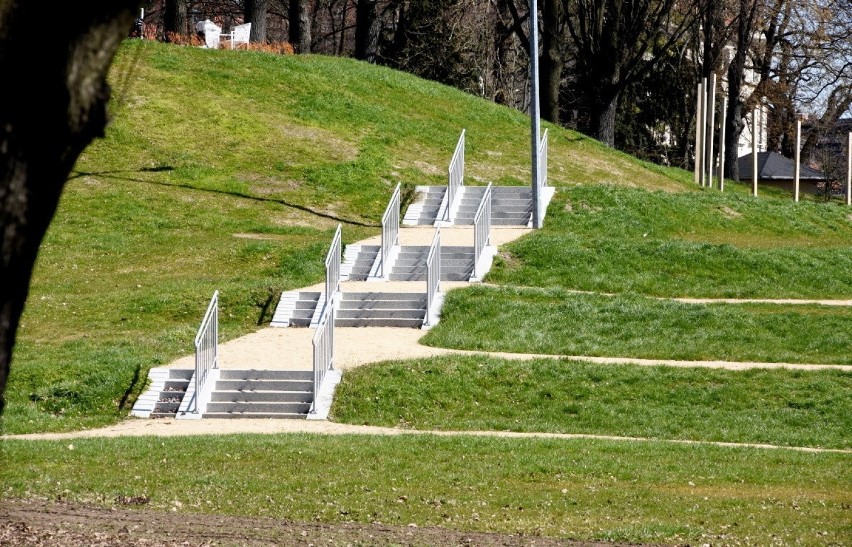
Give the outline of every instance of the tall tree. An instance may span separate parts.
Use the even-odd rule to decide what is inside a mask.
[[[138,0],[92,0],[84,4],[61,2],[52,5],[50,17],[45,17],[43,4],[24,0],[0,0],[0,73],[15,75],[15,84],[0,86],[0,243],[0,397],[0,414],[4,407],[4,394],[19,322],[29,290],[31,277],[40,244],[53,217],[65,182],[79,155],[92,140],[103,135],[107,119],[107,103],[110,93],[106,80],[108,69],[121,42],[129,34],[140,5]],[[40,51],[37,67],[33,65],[33,51]],[[33,90],[39,91],[40,102],[33,102]]]
[[[355,57],[361,60],[365,60],[372,63],[375,62],[378,53],[379,33],[380,29],[377,8],[378,0],[357,0],[356,13],[356,30]]]
[[[676,9],[681,3],[676,0],[573,0],[566,20],[569,34],[575,49],[574,68],[589,116],[589,125],[586,129],[594,137],[610,146],[614,145],[616,113],[620,95],[628,86],[649,72],[654,71],[691,25],[695,15],[693,11],[680,12]]]
[[[289,0],[288,18],[289,26],[289,40],[298,53],[311,53],[311,23],[308,0]]]
[[[188,32],[188,0],[164,0],[163,13],[163,30],[165,39],[168,40],[171,34],[184,34]]]
[[[264,43],[267,41],[267,15],[269,4],[269,0],[245,0],[244,7],[244,21],[251,24],[250,41]]]

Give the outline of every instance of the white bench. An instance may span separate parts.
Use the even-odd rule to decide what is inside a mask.
[[[230,48],[234,50],[238,44],[248,44],[250,36],[251,23],[246,23],[244,24],[235,26],[231,33],[221,34],[221,38],[225,39],[230,41]]]

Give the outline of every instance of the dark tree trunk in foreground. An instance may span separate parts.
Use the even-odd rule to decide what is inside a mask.
[[[265,43],[267,39],[267,13],[269,0],[245,0],[244,9],[244,19],[246,23],[251,23],[250,38],[250,42],[256,42]]]
[[[738,157],[738,146],[739,138],[745,126],[744,118],[746,105],[742,98],[746,64],[753,37],[753,30],[758,8],[758,0],[740,0],[740,8],[736,23],[736,47],[733,58],[728,68],[728,110],[726,114],[725,151],[725,171],[730,179],[739,180]]]
[[[561,31],[563,24],[563,15],[562,2],[558,0],[545,0],[543,8],[543,14],[542,51],[540,59],[540,79],[539,98],[541,106],[541,117],[553,123],[559,123],[560,112],[559,95],[561,83],[562,68],[564,64],[561,49],[564,38]]]
[[[1,414],[5,402],[3,398],[10,368],[16,333],[29,289],[31,275],[41,241],[55,212],[64,184],[79,155],[94,138],[102,136],[106,125],[109,90],[106,80],[108,69],[121,42],[129,33],[141,2],[134,0],[93,0],[85,4],[61,2],[52,5],[48,17],[41,3],[24,0],[0,0],[0,73],[16,77],[0,87],[0,245],[0,408]],[[38,104],[33,103],[34,93],[43,98]],[[33,55],[36,51],[40,52],[36,64]]]
[[[289,33],[289,41],[298,53],[310,53],[311,49],[311,28],[310,17],[307,0],[289,0],[288,11]]]
[[[356,11],[356,34],[355,57],[358,59],[374,63],[378,52],[379,30],[379,22],[377,12],[377,0],[358,0]]]

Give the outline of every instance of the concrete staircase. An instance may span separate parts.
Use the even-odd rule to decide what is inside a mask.
[[[335,327],[388,327],[421,328],[425,320],[426,314],[426,293],[400,293],[380,292],[348,293],[344,292],[335,317]]]
[[[343,280],[356,281],[366,281],[373,271],[378,266],[377,262],[381,249],[381,245],[351,245],[346,248],[341,266],[341,274]]]
[[[313,371],[238,370],[232,369],[222,369],[213,389],[210,400],[202,418],[282,418],[305,419],[309,411],[313,400]]]
[[[422,198],[409,205],[402,221],[402,225],[416,226],[417,225],[434,225],[445,206],[444,201],[446,194],[447,186],[418,186],[416,190]]]
[[[194,371],[191,369],[172,369],[168,371],[168,377],[160,387],[158,397],[153,409],[150,414],[150,418],[174,418],[176,415],[187,391]]]
[[[402,246],[389,276],[390,281],[425,281],[427,277],[426,261],[429,251],[429,246]],[[444,281],[467,281],[472,277],[474,262],[473,247],[455,246],[441,246],[441,270],[440,279]]]
[[[532,210],[532,189],[527,186],[514,187],[496,186],[492,188],[492,225],[515,226],[528,226],[531,220]],[[417,188],[424,200],[411,204],[406,214],[402,225],[429,225],[440,224],[443,220],[442,214],[447,204],[443,202],[446,192],[446,186],[423,186]],[[463,186],[457,199],[458,205],[451,223],[453,225],[471,225],[476,211],[485,190],[485,186]]]
[[[528,187],[492,187],[492,225],[517,226],[527,226],[531,221],[533,204],[532,199],[532,190]]]
[[[419,328],[423,325],[426,311],[426,293],[360,292],[344,292],[337,310],[335,323],[335,327],[360,327],[369,326]],[[294,291],[282,295],[271,326],[286,327],[306,327],[317,328],[324,301],[324,294],[319,292],[301,291]]]

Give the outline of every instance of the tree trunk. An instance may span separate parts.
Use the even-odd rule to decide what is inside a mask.
[[[618,90],[612,91],[601,90],[588,99],[591,106],[591,124],[590,128],[592,136],[610,147],[614,147],[615,141],[615,123],[619,97],[620,93]]]
[[[289,30],[289,40],[298,53],[310,53],[311,49],[311,28],[309,11],[308,6],[308,0],[289,0],[288,10]]]
[[[554,123],[559,123],[560,110],[559,95],[563,62],[560,47],[562,40],[559,29],[562,24],[562,4],[560,0],[544,0],[543,10],[542,55],[540,61],[540,79],[539,98],[541,106],[541,114],[544,119]]]
[[[50,17],[45,17],[43,5],[35,2],[0,0],[0,73],[16,75],[16,85],[3,85],[0,94],[0,266],[0,365],[0,414],[3,410],[5,389],[17,330],[29,289],[31,275],[40,244],[54,214],[65,182],[80,153],[95,137],[102,136],[106,124],[109,93],[106,76],[114,55],[123,39],[128,36],[141,3],[134,0],[94,0],[84,5],[76,3],[57,3],[52,6]],[[32,51],[41,51],[37,68],[33,66]],[[33,104],[33,90],[38,90],[43,101]]]
[[[265,43],[267,39],[267,13],[269,0],[245,0],[244,13],[244,19],[246,23],[251,23],[250,42],[256,42]]]
[[[378,44],[380,27],[376,9],[377,5],[377,0],[358,0],[356,10],[356,34],[355,57],[360,60],[374,63],[378,52]]]
[[[166,41],[169,41],[169,34],[186,34],[188,31],[188,5],[187,0],[165,0],[163,11],[163,29]]]

